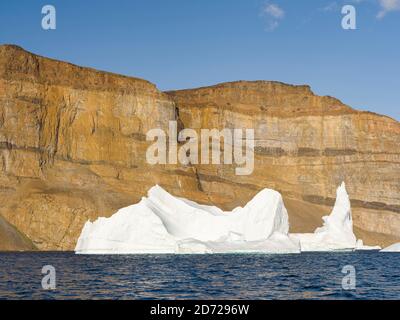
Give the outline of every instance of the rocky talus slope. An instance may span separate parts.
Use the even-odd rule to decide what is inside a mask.
[[[40,250],[72,250],[85,221],[100,216],[108,216],[120,208],[139,201],[152,185],[159,184],[174,195],[186,197],[198,202],[214,204],[225,209],[244,204],[262,188],[269,187],[281,191],[289,211],[292,232],[310,232],[322,223],[319,217],[330,212],[337,185],[345,180],[351,199],[356,230],[367,243],[384,245],[396,241],[400,235],[400,123],[387,117],[354,110],[334,98],[317,96],[306,86],[296,86],[264,81],[227,83],[205,88],[162,93],[148,81],[103,72],[37,56],[15,46],[0,46],[0,215]],[[168,132],[168,122],[175,119],[181,128],[255,128],[255,168],[252,175],[238,176],[234,174],[235,165],[149,165],[146,161],[146,151],[151,142],[146,141],[146,134],[150,129],[160,128]],[[7,237],[0,227],[0,243]]]
[[[0,215],[0,251],[33,251],[37,250],[31,241],[24,235],[19,232],[15,227],[11,225]]]

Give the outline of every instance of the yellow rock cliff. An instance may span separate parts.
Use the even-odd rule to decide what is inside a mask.
[[[351,198],[356,232],[369,244],[390,244],[400,237],[400,123],[384,116],[354,110],[334,98],[316,96],[308,86],[294,86],[276,82],[263,81],[226,83],[210,87],[162,93],[148,81],[99,71],[37,56],[15,46],[3,45],[0,51],[0,214],[41,250],[72,250],[86,220],[110,215],[118,209],[137,202],[153,184],[159,184],[175,195],[186,197],[201,203],[211,203],[227,209],[244,204],[257,192],[265,187],[274,188],[282,193],[289,212],[292,232],[311,232],[323,222],[319,218],[330,211],[338,183],[345,181]],[[255,128],[255,170],[250,176],[235,176],[233,165],[149,165],[146,161],[146,151],[151,142],[146,141],[146,133],[153,128],[161,128],[168,132],[168,122],[175,119],[182,128]]]

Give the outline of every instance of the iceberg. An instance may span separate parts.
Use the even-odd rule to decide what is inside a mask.
[[[379,246],[372,246],[364,245],[363,240],[359,239],[357,241],[355,250],[360,251],[376,250],[380,250],[383,249]]]
[[[362,241],[357,239],[354,233],[350,202],[344,183],[336,191],[336,201],[330,216],[323,216],[323,225],[313,233],[289,234],[288,214],[280,192],[265,188],[243,207],[238,207],[231,211],[224,211],[217,207],[204,205],[182,198],[175,197],[156,184],[139,203],[121,209],[109,218],[98,218],[95,222],[86,221],[74,251],[79,254],[189,254],[222,253],[298,253],[306,251],[335,251],[376,250],[381,248],[365,246]]]
[[[372,247],[364,246],[362,240],[357,241],[356,237],[353,231],[353,225],[350,202],[344,181],[337,189],[336,194],[336,199],[334,207],[330,215],[323,217],[323,226],[316,229],[314,233],[294,234],[290,234],[290,237],[295,240],[299,241],[302,252],[307,251],[342,251],[365,250],[377,249],[380,247]]]
[[[280,193],[270,189],[265,189],[260,192],[244,207],[239,207],[229,212],[223,211],[217,207],[201,205],[187,199],[174,197],[158,185],[151,188],[146,196],[137,204],[121,209],[109,218],[100,218],[93,222],[86,222],[76,245],[75,252],[79,254],[128,254],[173,253],[195,254],[200,253],[300,253],[300,247],[297,241],[290,238],[288,234],[289,228],[288,215]]]
[[[389,246],[381,250],[380,252],[400,252],[400,243],[396,243],[394,244]]]

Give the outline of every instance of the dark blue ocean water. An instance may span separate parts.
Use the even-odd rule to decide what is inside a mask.
[[[133,255],[107,256],[84,256],[71,253],[0,253],[0,299],[193,299],[400,299],[400,254],[371,252],[357,252],[355,253],[308,253],[288,255]],[[52,291],[43,290],[41,284],[43,274],[41,273],[43,265],[53,265],[56,270],[56,289]],[[356,271],[356,289],[348,291],[342,288],[342,280],[345,275],[341,269],[347,265],[353,265]]]

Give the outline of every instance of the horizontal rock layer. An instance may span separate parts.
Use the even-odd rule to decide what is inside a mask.
[[[287,197],[318,205],[332,206],[334,202],[334,186],[345,180],[350,195],[355,218],[355,225],[370,231],[390,234],[396,236],[400,235],[399,213],[400,209],[400,123],[390,118],[368,112],[357,111],[330,97],[320,97],[313,94],[308,86],[292,86],[280,83],[262,81],[248,82],[240,81],[202,88],[169,92],[179,111],[179,117],[184,126],[190,128],[238,128],[251,127],[255,128],[255,169],[253,175],[237,177],[230,168],[220,168],[216,170],[208,166],[197,166],[198,176],[207,178],[202,179],[202,187],[212,201],[220,199],[222,189],[224,191],[226,204],[230,206],[242,203],[242,190],[258,190],[265,186],[279,191]]]
[[[162,93],[148,81],[93,70],[37,56],[15,46],[0,46],[0,212],[5,219],[28,237],[41,250],[73,250],[85,220],[104,216],[109,216],[118,209],[137,202],[153,184],[159,184],[172,193],[198,202],[217,205],[227,210],[246,203],[262,188],[271,188],[280,191],[288,203],[289,215],[293,220],[291,227],[295,232],[312,232],[321,222],[311,217],[316,208],[324,208],[328,214],[335,197],[335,186],[345,180],[351,198],[355,226],[364,234],[363,239],[379,239],[379,243],[384,245],[400,234],[400,155],[400,123],[387,117],[354,110],[334,98],[315,96],[308,86],[296,86],[264,81],[227,83],[211,87]],[[181,128],[255,128],[255,170],[251,176],[235,176],[234,165],[147,165],[145,154],[150,142],[146,142],[146,132],[155,127],[167,131],[170,120],[176,120]]]

